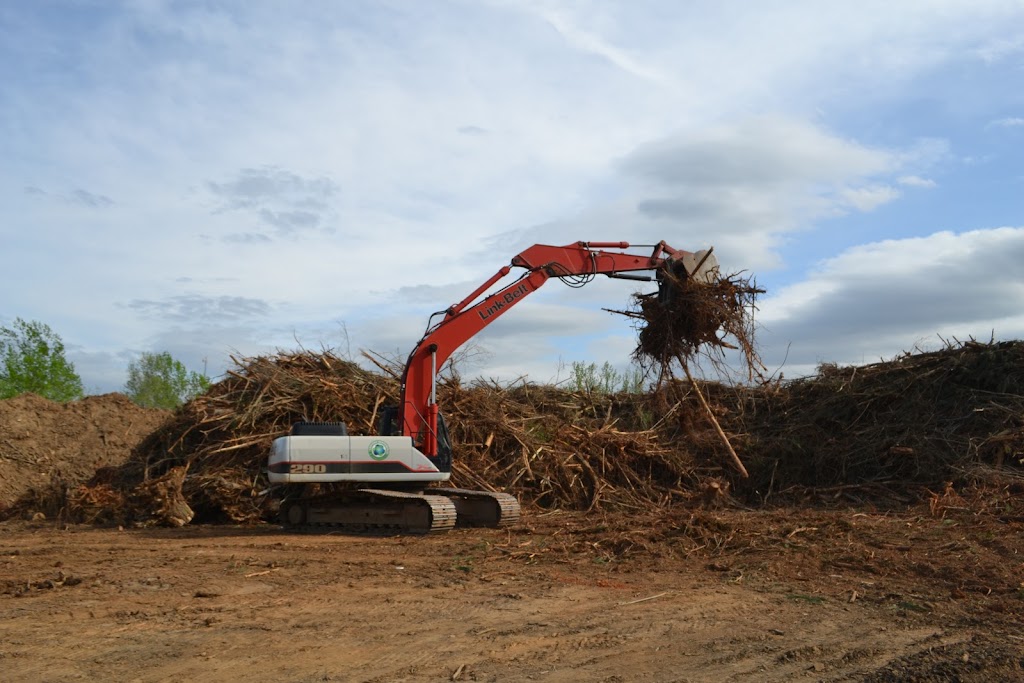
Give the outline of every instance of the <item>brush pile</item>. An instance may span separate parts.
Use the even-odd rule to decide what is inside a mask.
[[[722,461],[720,437],[710,427],[694,383],[675,379],[652,392],[635,394],[571,392],[551,386],[443,383],[439,395],[455,445],[453,485],[513,492],[528,506],[638,513],[668,506],[758,505],[793,502],[899,504],[970,482],[999,487],[999,496],[1024,494],[1024,342],[966,343],[861,367],[822,366],[818,375],[783,384],[745,385],[702,383],[706,404],[743,454],[751,475],[745,480]],[[248,523],[275,518],[272,498],[263,472],[271,441],[299,420],[348,422],[351,433],[372,434],[382,405],[397,403],[398,385],[393,376],[367,370],[328,353],[301,353],[238,360],[228,377],[178,411],[139,444],[126,464],[101,468],[88,484],[34,493],[34,509],[57,510],[69,521],[143,525],[218,522]]]
[[[86,485],[61,492],[60,509],[73,521],[180,526],[189,520],[245,523],[271,518],[275,511],[263,470],[272,439],[288,433],[294,421],[345,421],[352,433],[373,434],[381,406],[398,403],[398,384],[394,377],[369,371],[327,352],[292,354],[238,360],[227,378],[188,404],[140,443],[125,466],[103,469]],[[483,382],[468,387],[454,381],[443,383],[439,395],[457,449],[452,481],[456,486],[509,491],[536,505],[577,509],[604,507],[639,509],[705,494],[688,450],[670,447],[641,395],[578,394],[547,386],[521,384],[510,388]]]
[[[675,497],[693,497],[698,481],[690,448],[678,448],[663,439],[664,433],[642,395],[616,395],[569,392],[552,387],[523,384],[509,389],[487,384],[470,387],[450,386],[442,393],[455,443],[459,445],[452,478],[464,487],[509,491],[540,506],[589,510],[601,507],[640,509],[667,503]]]
[[[871,492],[904,498],[914,495],[914,489],[927,486],[940,490],[946,481],[965,482],[992,479],[992,468],[1019,473],[1024,461],[1024,341],[981,343],[973,341],[947,344],[942,350],[916,354],[906,353],[893,360],[861,366],[822,365],[817,375],[774,387],[745,392],[736,404],[742,430],[747,434],[744,451],[751,475],[748,491],[760,490],[759,497],[796,489],[839,496],[871,497]]]
[[[631,310],[617,312],[638,321],[639,332],[634,357],[642,366],[656,368],[659,378],[670,377],[672,365],[677,362],[685,368],[700,352],[713,360],[720,360],[725,349],[738,349],[742,351],[748,370],[757,375],[762,369],[755,346],[753,317],[757,295],[763,293],[750,278],[741,274],[722,275],[717,267],[698,277],[690,277],[681,262],[675,262],[658,270],[659,292],[652,294],[635,294]]]
[[[398,387],[394,380],[327,353],[281,354],[276,356],[233,360],[236,366],[225,379],[181,408],[170,420],[140,443],[129,462],[114,472],[103,472],[98,484],[126,492],[120,511],[88,506],[82,510],[103,519],[118,518],[121,522],[152,523],[176,526],[191,513],[199,520],[247,523],[273,516],[273,500],[263,493],[269,486],[263,471],[273,438],[287,434],[295,421],[344,421],[360,433],[371,434],[377,411],[384,402],[397,403]],[[82,507],[79,498],[90,501],[94,496],[88,485],[68,494],[70,511]],[[153,482],[169,481],[171,486],[151,486]],[[171,491],[177,482],[180,501]]]
[[[891,503],[921,497],[951,481],[993,480],[992,470],[1018,472],[1024,458],[1024,342],[970,343],[862,367],[823,366],[817,376],[780,384],[753,387],[706,383],[707,403],[743,453],[752,475],[746,481],[721,462],[719,436],[710,428],[692,385],[682,380],[645,394],[577,393],[548,386],[444,383],[439,396],[457,449],[452,481],[457,486],[512,492],[528,504],[551,508],[639,511],[671,505],[761,504],[811,498]],[[176,525],[193,511],[195,521],[252,522],[274,516],[262,474],[271,441],[299,420],[346,420],[353,433],[371,433],[381,406],[398,400],[395,378],[368,370],[324,352],[243,359],[226,379],[189,404],[141,443],[126,466],[101,470],[90,484],[66,492],[65,512],[78,521]],[[174,483],[180,488],[181,501],[174,499]]]

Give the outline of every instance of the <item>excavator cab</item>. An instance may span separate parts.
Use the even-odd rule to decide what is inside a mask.
[[[440,471],[447,472],[451,470],[453,455],[451,437],[442,413],[438,413],[437,434],[437,456],[432,459]],[[378,436],[396,436],[401,435],[400,416],[399,406],[383,406],[378,421]]]

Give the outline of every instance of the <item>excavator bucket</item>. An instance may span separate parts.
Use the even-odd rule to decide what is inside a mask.
[[[703,283],[712,284],[717,280],[719,273],[719,265],[717,259],[714,254],[712,249],[707,250],[701,250],[694,253],[685,255],[680,261],[686,270],[690,278]]]

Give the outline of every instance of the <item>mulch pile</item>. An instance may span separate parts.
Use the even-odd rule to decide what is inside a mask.
[[[857,367],[823,366],[815,377],[750,387],[701,382],[710,406],[751,473],[747,480],[736,475],[687,380],[644,394],[580,394],[550,386],[444,383],[439,395],[456,447],[454,485],[513,492],[526,503],[546,508],[644,511],[671,506],[759,505],[807,500],[885,504],[952,494],[945,482],[966,483],[983,479],[1002,491],[1024,492],[1024,342],[968,343],[933,352],[906,355],[889,362]],[[58,502],[66,519],[86,522],[181,525],[192,521],[253,522],[273,518],[273,498],[263,472],[272,439],[287,433],[294,420],[345,420],[351,433],[372,434],[382,406],[398,402],[398,384],[389,374],[372,372],[331,354],[307,352],[236,360],[236,368],[205,394],[190,402],[141,442],[127,464],[100,469],[89,484],[64,489]]]

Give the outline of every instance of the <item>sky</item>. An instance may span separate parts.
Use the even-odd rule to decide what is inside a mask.
[[[265,0],[0,0],[0,326],[19,318],[44,322],[60,335],[88,394],[122,390],[130,362],[144,352],[165,352],[216,380],[239,359],[270,353],[328,349],[364,364],[361,350],[403,360],[423,334],[429,315],[459,301],[529,245],[592,241],[659,242],[690,251],[712,247],[724,271],[749,273],[764,290],[755,315],[760,352],[772,376],[801,377],[822,363],[863,364],[960,340],[1024,339],[1024,0],[767,0],[742,2],[653,0],[310,0],[300,3]],[[603,310],[625,307],[642,285],[601,277],[580,290],[552,281],[474,338],[459,366],[462,376],[561,383],[574,361],[627,367],[637,336],[627,320]]]

